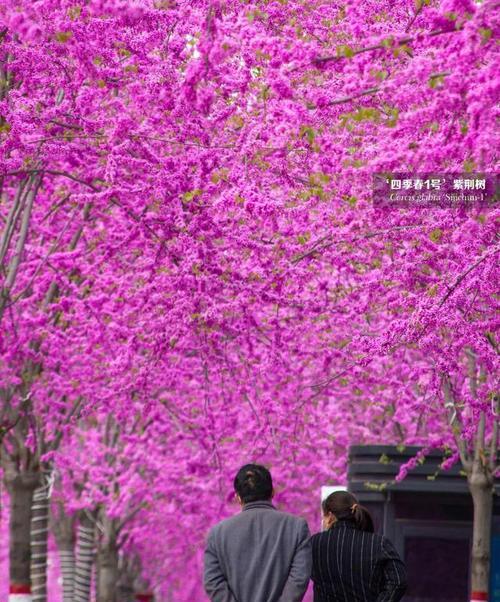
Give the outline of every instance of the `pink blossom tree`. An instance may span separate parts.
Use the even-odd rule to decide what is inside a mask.
[[[493,1],[393,1],[388,12],[377,3],[242,2],[87,2],[36,2],[5,2],[0,9],[0,128],[2,168],[0,318],[4,333],[0,342],[2,463],[19,534],[11,530],[11,583],[26,588],[36,581],[38,600],[44,600],[44,567],[30,568],[30,547],[47,544],[30,536],[31,500],[44,472],[57,470],[66,487],[65,512],[81,511],[103,530],[95,542],[100,556],[99,597],[109,602],[116,598],[115,574],[130,561],[166,599],[200,599],[199,562],[206,527],[231,511],[230,481],[237,466],[250,458],[271,465],[279,484],[277,501],[314,520],[313,489],[329,478],[344,479],[348,444],[386,440],[449,448],[466,470],[475,508],[472,583],[474,592],[487,592],[489,527],[498,442],[498,400],[494,388],[497,346],[492,308],[497,254],[496,207],[463,209],[377,208],[370,201],[373,172],[484,172],[496,169],[498,79],[495,75],[495,34],[499,27]]]

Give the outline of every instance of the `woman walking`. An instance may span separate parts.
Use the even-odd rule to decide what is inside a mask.
[[[338,491],[328,496],[322,505],[324,531],[312,536],[312,549],[313,559],[312,578],[314,585],[314,602],[398,602],[402,597],[406,589],[406,573],[405,566],[391,542],[385,537],[374,533],[373,521],[368,511],[358,503],[353,495],[345,491]]]

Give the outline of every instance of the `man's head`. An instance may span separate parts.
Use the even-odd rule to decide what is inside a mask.
[[[273,495],[273,487],[271,474],[264,466],[256,464],[247,464],[240,468],[234,480],[234,488],[241,504],[264,500],[267,501],[271,499]]]

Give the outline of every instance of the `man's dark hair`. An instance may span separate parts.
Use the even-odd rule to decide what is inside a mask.
[[[256,501],[266,500],[270,500],[272,496],[273,487],[271,475],[268,469],[261,465],[255,464],[247,464],[240,468],[234,480],[234,489],[244,503],[248,503]]]

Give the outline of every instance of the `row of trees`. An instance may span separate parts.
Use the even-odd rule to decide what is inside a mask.
[[[498,250],[496,206],[459,206],[452,209],[378,208],[370,202],[373,172],[485,172],[495,170],[497,82],[494,77],[495,3],[458,0],[392,1],[390,13],[376,3],[279,1],[119,2],[42,0],[36,3],[7,1],[0,8],[1,272],[0,289],[0,429],[2,472],[9,498],[10,594],[31,589],[34,602],[46,600],[47,537],[50,522],[59,550],[65,602],[89,600],[93,562],[98,601],[109,602],[150,587],[164,600],[201,600],[200,569],[203,540],[208,526],[231,511],[231,479],[238,465],[250,459],[271,464],[278,484],[277,502],[314,520],[318,485],[345,478],[346,447],[351,443],[389,441],[447,450],[443,469],[460,460],[467,475],[475,510],[472,589],[486,593],[493,486],[497,465],[499,407],[494,378],[498,352],[492,308]]]

